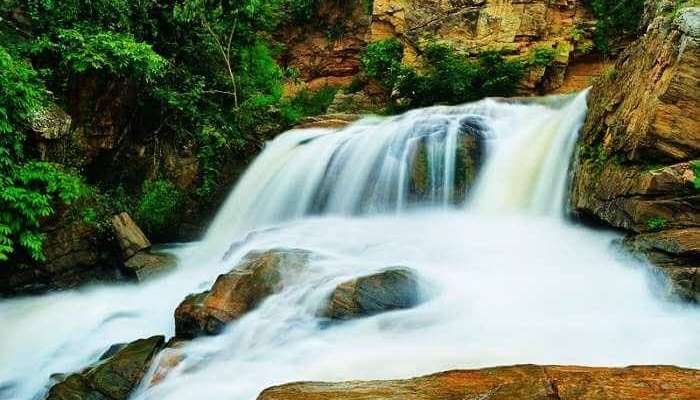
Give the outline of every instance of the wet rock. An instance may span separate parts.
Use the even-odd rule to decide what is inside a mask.
[[[296,127],[300,129],[313,128],[342,128],[359,119],[361,115],[355,114],[336,113],[334,114],[328,114],[312,117],[303,118]]]
[[[220,275],[210,290],[188,296],[176,309],[175,314],[176,335],[180,338],[192,338],[204,335],[214,335],[220,333],[226,324],[241,317],[258,305],[270,295],[280,291],[283,287],[284,275],[298,272],[304,268],[307,263],[311,253],[305,250],[293,249],[275,249],[262,252],[255,251],[250,253],[233,269],[228,273]]]
[[[104,281],[111,282],[121,279],[117,258],[118,249],[114,246],[101,240],[95,227],[81,221],[70,222],[68,218],[59,217],[53,222],[43,227],[43,231],[46,235],[44,247],[45,262],[36,264],[26,264],[18,263],[0,269],[0,296],[10,296],[26,294],[39,294],[47,291],[73,288],[89,282]]]
[[[332,293],[327,307],[323,313],[324,317],[336,320],[346,320],[373,315],[394,310],[410,308],[418,304],[420,299],[418,279],[410,269],[397,267],[342,283]]]
[[[478,118],[466,118],[462,123],[458,134],[455,162],[454,180],[448,201],[452,203],[459,203],[464,200],[476,179],[484,156],[483,125]],[[431,141],[438,140],[442,141],[446,140],[446,130],[437,134],[432,126],[424,136],[415,141],[409,157],[410,168],[409,183],[409,200],[416,202],[432,200],[443,195],[443,172],[431,174],[431,168],[439,168],[439,165],[432,165],[434,161],[442,162],[444,158],[441,154],[437,160],[431,160],[430,153]]]
[[[61,382],[53,386],[48,393],[47,400],[126,400],[139,383],[147,371],[152,359],[162,347],[164,342],[164,336],[156,336],[146,339],[140,339],[130,343],[122,348],[112,355],[100,361],[94,365],[79,373],[72,374]]]
[[[624,244],[627,249],[658,266],[669,280],[671,294],[678,295],[684,300],[700,302],[700,228],[688,228],[684,229],[673,229],[660,232],[648,233],[637,235],[631,235],[624,240]]]
[[[143,232],[130,217],[129,214],[124,212],[113,217],[112,220],[112,225],[116,236],[124,255],[124,259],[128,259],[140,251],[151,247],[151,244]]]
[[[125,269],[139,281],[143,281],[169,270],[175,267],[176,263],[176,258],[171,254],[149,250],[142,250],[130,258],[124,263]]]
[[[668,238],[678,239],[677,232],[690,232],[700,227],[700,192],[694,187],[695,171],[693,160],[700,159],[700,122],[697,117],[700,106],[700,41],[697,34],[697,7],[681,10],[675,20],[667,7],[657,7],[654,1],[647,1],[645,20],[649,25],[645,34],[622,53],[613,70],[597,81],[588,98],[589,111],[581,132],[579,150],[572,183],[571,208],[580,218],[625,230],[633,235],[626,241],[632,249],[643,254],[670,278],[681,296],[689,299],[698,298],[700,287],[696,284],[698,257],[675,251]]]
[[[668,399],[689,400],[700,398],[700,371],[667,366],[650,366],[619,368],[603,368],[520,365],[507,367],[488,368],[477,370],[457,370],[405,380],[340,382],[334,383],[308,382],[291,383],[266,389],[259,395],[258,400],[447,400],[558,400],[562,399],[591,400],[664,400]]]

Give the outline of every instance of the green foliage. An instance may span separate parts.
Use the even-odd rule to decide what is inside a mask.
[[[541,47],[536,47],[530,52],[528,62],[529,66],[536,66],[545,67],[550,65],[554,62],[556,55],[556,49],[550,47],[540,46]]]
[[[328,86],[316,91],[302,90],[292,98],[288,100],[282,110],[284,119],[291,125],[296,124],[302,118],[310,116],[319,115],[325,113],[328,108],[333,101],[339,88]]]
[[[644,8],[644,0],[587,0],[597,20],[594,38],[594,43],[599,50],[605,53],[610,52],[610,43],[625,37],[637,31],[639,27],[640,21]]]
[[[373,13],[374,4],[374,0],[363,0],[364,7],[365,11],[366,14],[371,16]]]
[[[316,14],[318,10],[320,4],[320,0],[286,0],[286,7],[289,13],[294,21],[299,23],[303,23],[307,22],[313,18]]]
[[[44,91],[35,71],[26,63],[17,59],[4,48],[0,46],[0,251],[0,261],[6,261],[19,245],[35,260],[43,260],[43,236],[39,229],[42,220],[54,214],[57,205],[70,203],[89,194],[88,188],[80,178],[54,164],[26,159],[24,145],[24,132],[33,116],[42,106],[44,98]]]
[[[694,176],[693,185],[696,190],[700,190],[700,160],[695,160],[690,163],[693,170]]]
[[[402,66],[401,61],[403,57],[404,46],[397,38],[392,38],[384,40],[373,42],[368,45],[362,55],[361,60],[362,68],[365,75],[370,78],[378,80],[388,86],[391,87],[402,70]]]
[[[506,60],[500,52],[485,52],[480,54],[476,60],[472,60],[458,53],[449,45],[438,43],[429,44],[423,51],[425,69],[420,72],[401,63],[403,48],[395,39],[372,43],[362,57],[363,70],[366,76],[376,79],[403,100],[398,109],[426,106],[440,103],[455,104],[476,100],[489,96],[508,96],[514,93],[527,65],[519,60]]]
[[[667,225],[667,221],[665,218],[661,217],[654,217],[647,220],[647,226],[650,230],[655,231],[659,231],[665,229]]]
[[[80,74],[91,71],[106,71],[115,75],[148,82],[152,81],[163,73],[166,62],[161,56],[154,52],[151,46],[145,43],[136,41],[132,35],[112,32],[87,32],[80,29],[59,29],[58,34],[58,43],[55,50],[63,54],[63,62],[73,73]]]
[[[180,207],[183,197],[183,193],[167,180],[159,179],[152,181],[148,181],[144,183],[140,200],[136,207],[135,217],[138,224],[145,229],[148,234],[157,237],[167,237],[170,232],[177,224],[178,216],[182,214]]]

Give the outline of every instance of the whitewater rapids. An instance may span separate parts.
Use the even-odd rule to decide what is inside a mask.
[[[218,274],[229,271],[248,251],[282,247],[308,249],[316,254],[306,270],[219,336],[197,339],[184,347],[185,360],[157,386],[143,385],[132,398],[145,400],[228,399],[252,400],[267,386],[300,380],[338,380],[403,378],[450,369],[526,363],[619,366],[634,364],[668,364],[700,368],[700,309],[662,298],[660,282],[647,265],[624,256],[613,243],[619,235],[574,225],[564,219],[569,166],[579,128],[585,115],[585,94],[576,96],[522,104],[487,100],[470,105],[419,110],[400,117],[363,120],[340,132],[305,130],[288,132],[271,143],[243,177],[202,241],[173,249],[180,261],[177,271],[142,285],[100,286],[49,295],[0,302],[0,399],[30,399],[42,397],[52,373],[76,371],[97,359],[111,344],[158,334],[174,335],[173,311],[187,294],[209,288]],[[315,317],[336,284],[395,264],[413,268],[422,280],[425,302],[417,307],[327,327]],[[451,190],[459,123],[465,116],[478,117],[481,137],[486,139],[486,160],[470,196],[456,200]],[[415,207],[406,202],[407,145],[429,131],[432,197]],[[338,171],[329,180],[328,170]]]

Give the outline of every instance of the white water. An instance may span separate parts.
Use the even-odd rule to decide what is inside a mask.
[[[142,387],[135,399],[254,399],[264,387],[295,380],[336,380],[408,377],[442,370],[519,363],[604,365],[669,364],[700,368],[700,311],[663,300],[654,294],[646,267],[621,257],[610,244],[617,236],[567,224],[562,217],[569,163],[577,131],[585,113],[585,93],[570,99],[549,99],[543,104],[506,104],[488,100],[471,105],[418,110],[397,118],[364,120],[340,132],[309,130],[286,133],[270,144],[239,183],[203,241],[175,251],[181,260],[177,272],[140,286],[95,287],[73,292],[0,302],[0,399],[29,399],[42,393],[50,373],[78,370],[96,359],[109,345],[155,334],[173,335],[172,312],[186,294],[208,288],[218,274],[227,271],[250,250],[277,247],[305,248],[317,253],[307,271],[286,283],[284,291],[272,297],[217,337],[196,340],[184,348],[186,358],[162,383],[150,388]],[[322,328],[315,314],[335,284],[389,265],[406,265],[416,270],[424,282],[426,301],[420,307]],[[455,141],[463,118],[477,118],[487,139],[486,163],[469,199],[455,199],[449,184],[454,178]],[[430,198],[419,205],[408,200],[407,163],[411,143],[429,132]]]

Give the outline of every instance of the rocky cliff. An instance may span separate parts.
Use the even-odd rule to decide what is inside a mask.
[[[588,99],[589,111],[581,136],[571,198],[572,210],[582,218],[596,221],[630,233],[624,244],[631,249],[652,261],[670,278],[675,292],[687,299],[700,300],[700,163],[700,124],[697,117],[700,106],[700,7],[674,9],[674,1],[648,1],[644,19],[647,26],[644,35],[624,51],[612,69],[596,82]]]
[[[487,50],[500,50],[512,56],[525,56],[534,48],[542,47],[556,49],[556,57],[552,65],[533,70],[522,83],[523,94],[548,93],[563,87],[565,91],[575,91],[589,86],[591,77],[598,75],[605,65],[604,61],[589,53],[591,49],[590,35],[594,25],[593,18],[582,0],[521,0],[515,1],[484,0],[375,0],[370,9],[363,1],[345,2],[322,1],[318,17],[310,26],[295,26],[287,28],[280,36],[287,48],[282,61],[288,66],[298,69],[301,81],[312,89],[327,85],[348,85],[360,70],[360,54],[368,42],[389,38],[399,38],[406,48],[404,63],[420,64],[421,48],[426,42],[438,40],[449,43],[458,50],[475,54]]]

